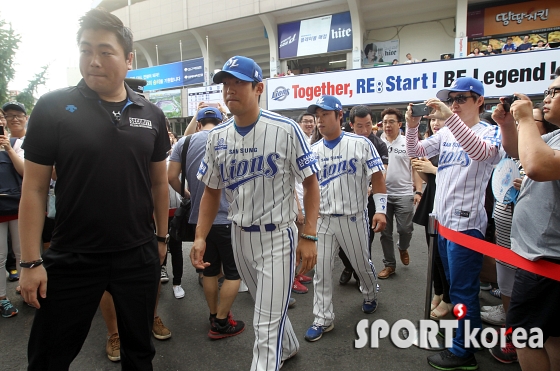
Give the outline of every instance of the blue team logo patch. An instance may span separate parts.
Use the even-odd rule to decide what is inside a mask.
[[[357,217],[353,216],[351,217],[350,218],[351,223],[352,222],[356,222],[356,218]]]
[[[312,152],[308,152],[308,153],[296,159],[298,166],[299,170],[303,170],[303,169],[316,163],[317,163],[317,158],[316,154]]]
[[[198,170],[198,174],[199,174],[203,176],[205,175],[208,169],[208,168],[207,164],[203,161],[202,160]]]
[[[378,158],[375,159],[371,159],[366,162],[368,167],[369,168],[371,169],[377,167],[383,167],[382,160]]]
[[[224,138],[219,138],[217,144],[214,149],[216,150],[214,151],[224,150],[228,149]]]
[[[65,109],[66,110],[72,113],[76,111],[78,108],[76,106],[72,105],[67,105]]]

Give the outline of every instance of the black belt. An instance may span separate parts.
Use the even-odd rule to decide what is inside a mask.
[[[335,217],[341,217],[345,215],[343,214],[330,214],[330,216]]]
[[[242,231],[249,232],[261,232],[263,227],[264,227],[264,231],[269,232],[276,230],[277,227],[276,224],[267,224],[263,225],[254,225],[246,227],[240,227]]]

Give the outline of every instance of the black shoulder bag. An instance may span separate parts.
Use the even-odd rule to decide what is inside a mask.
[[[188,135],[185,139],[181,153],[181,191],[180,193],[182,197],[181,205],[175,210],[174,216],[171,221],[169,231],[170,237],[178,241],[194,241],[195,233],[195,225],[190,224],[188,223],[191,212],[191,200],[184,197],[184,192],[186,181],[186,156],[192,135]]]

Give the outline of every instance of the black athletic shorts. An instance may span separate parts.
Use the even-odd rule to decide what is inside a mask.
[[[530,336],[530,328],[538,327],[543,330],[544,342],[549,336],[556,337],[560,336],[560,322],[558,319],[558,312],[560,309],[560,281],[556,281],[518,268],[515,275],[515,282],[513,288],[510,306],[507,314],[506,327],[519,328],[525,328]]]
[[[240,279],[235,262],[231,241],[231,224],[225,225],[214,225],[212,226],[206,239],[206,249],[203,260],[211,264],[203,270],[203,275],[207,277],[214,277],[220,274],[220,269],[223,265],[223,272],[226,280],[236,280]]]

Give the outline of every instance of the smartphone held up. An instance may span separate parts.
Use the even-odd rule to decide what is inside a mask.
[[[413,104],[412,107],[412,117],[420,117],[429,115],[431,110],[430,109],[425,103],[419,103],[417,104]]]

